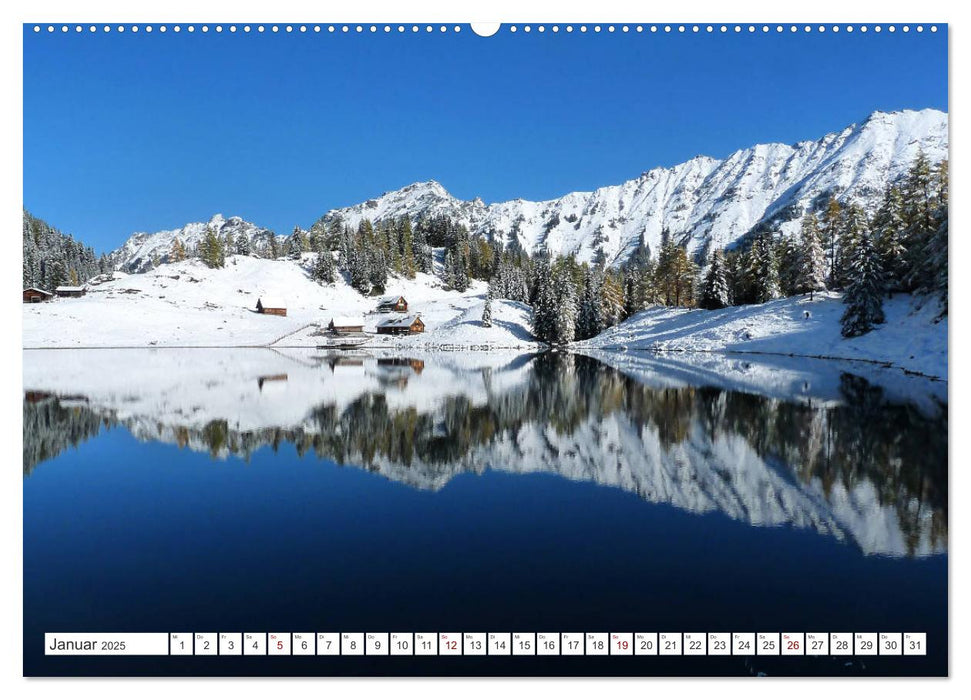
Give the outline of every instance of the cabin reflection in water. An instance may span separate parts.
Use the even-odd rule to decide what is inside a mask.
[[[261,392],[263,392],[265,387],[271,390],[274,386],[278,387],[284,387],[284,383],[288,381],[288,374],[283,373],[272,375],[262,376],[258,378],[258,386]]]
[[[415,374],[421,374],[424,368],[425,364],[423,360],[412,358],[379,358],[377,361],[378,366],[389,367],[407,367],[413,370]]]

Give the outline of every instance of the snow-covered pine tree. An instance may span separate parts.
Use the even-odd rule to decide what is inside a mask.
[[[842,335],[846,337],[860,336],[870,331],[875,326],[884,322],[883,297],[885,292],[880,260],[868,231],[864,230],[855,240],[850,258],[848,277],[849,281],[844,296],[845,309],[841,319]]]
[[[236,237],[235,244],[235,254],[240,255],[247,256],[251,254],[251,243],[248,237],[245,233],[241,233]]]
[[[524,303],[528,303],[529,299],[529,287],[525,270],[521,267],[513,265],[508,271],[506,285],[507,289],[506,294],[507,299]]]
[[[556,322],[557,310],[551,270],[547,256],[540,256],[533,268],[534,290],[532,297],[532,304],[533,310],[531,322],[531,329],[534,336],[545,342],[555,342],[556,334]]]
[[[389,270],[385,251],[379,247],[372,250],[368,258],[368,271],[370,286],[368,293],[383,293],[386,289]]]
[[[897,291],[903,288],[903,283],[906,272],[906,249],[904,245],[906,230],[903,213],[903,196],[898,186],[889,186],[885,192],[882,202],[871,223],[871,228],[874,238],[874,245],[880,258],[886,286],[889,292]]]
[[[934,230],[925,243],[921,255],[916,258],[922,267],[913,276],[918,285],[915,290],[916,294],[937,296],[941,304],[941,316],[946,315],[948,310],[948,164],[946,160],[933,170],[931,205],[932,209],[931,214]]]
[[[724,308],[730,305],[730,291],[726,275],[725,259],[722,250],[716,249],[712,255],[704,280],[699,305],[702,308],[711,310]]]
[[[603,307],[601,301],[603,295],[601,274],[598,268],[591,270],[585,267],[583,271],[583,287],[581,291],[577,316],[575,337],[581,340],[591,338],[599,334],[606,326],[603,315]]]
[[[560,266],[555,273],[555,284],[554,288],[556,308],[555,319],[555,332],[554,341],[558,344],[567,344],[575,339],[577,311],[576,293],[570,270],[565,266]]]
[[[311,252],[320,253],[327,250],[326,231],[318,222],[312,226],[307,237],[307,244]]]
[[[946,157],[934,168],[933,175],[935,203],[939,207],[947,207],[949,199],[949,162]]]
[[[463,292],[467,290],[470,282],[467,267],[467,259],[461,249],[458,249],[453,257],[454,270],[453,275],[454,288],[456,291]]]
[[[747,253],[746,278],[751,303],[763,303],[779,298],[779,291],[778,274],[769,235],[762,234],[756,237]]]
[[[779,283],[781,296],[786,297],[795,295],[800,267],[800,257],[797,243],[792,237],[780,235],[775,247],[776,264],[779,272]]]
[[[636,302],[639,310],[643,310],[649,306],[661,303],[660,296],[656,282],[656,269],[654,261],[648,255],[639,267],[640,271],[639,278],[639,284],[636,290]]]
[[[629,317],[639,311],[643,308],[643,299],[641,295],[642,284],[641,277],[641,269],[637,266],[632,266],[627,268],[624,277],[624,307],[625,315]]]
[[[482,316],[481,320],[483,326],[487,328],[492,327],[492,304],[493,294],[491,284],[487,293]]]
[[[746,270],[747,254],[737,249],[726,250],[724,254],[725,260],[726,278],[730,292],[731,306],[748,303],[748,291]]]
[[[493,273],[496,271],[505,258],[504,252],[505,253],[502,241],[502,235],[494,231],[490,231],[490,245],[492,249]]]
[[[370,293],[372,287],[370,270],[368,257],[366,252],[353,245],[350,250],[348,264],[348,271],[351,286],[360,293],[366,295]]]
[[[858,203],[853,202],[843,207],[841,224],[838,233],[838,239],[835,266],[830,276],[829,286],[834,289],[844,289],[849,281],[849,270],[857,239],[865,232],[868,232],[868,222],[864,211]]]
[[[304,250],[304,238],[302,230],[297,225],[290,236],[286,238],[283,246],[285,255],[291,259],[299,260]]]
[[[928,255],[927,246],[936,229],[933,213],[934,207],[933,199],[934,193],[932,171],[930,163],[923,151],[919,150],[902,186],[904,220],[906,227],[904,238],[906,253],[904,285],[907,290],[914,290],[927,287],[929,282],[925,276],[928,269],[926,261]]]
[[[313,279],[323,284],[329,284],[334,282],[336,278],[334,261],[331,253],[328,249],[317,254],[311,273]]]
[[[799,263],[795,283],[795,294],[809,294],[811,301],[815,292],[826,290],[826,260],[821,241],[818,222],[814,213],[806,213],[802,221],[798,251],[799,255]]]
[[[446,250],[443,265],[443,282],[446,289],[455,289],[457,284],[455,270],[454,257],[451,250]]]
[[[929,242],[927,250],[926,263],[928,267],[926,278],[930,280],[929,288],[918,290],[930,294],[936,294],[941,304],[941,316],[947,315],[948,311],[948,218],[945,213],[937,229]]]
[[[59,286],[65,285],[68,281],[68,276],[62,259],[54,259],[48,266],[47,284],[51,290],[55,289]]]
[[[343,220],[339,217],[334,217],[322,226],[326,229],[325,238],[325,244],[328,249],[333,250],[339,249],[346,230]]]

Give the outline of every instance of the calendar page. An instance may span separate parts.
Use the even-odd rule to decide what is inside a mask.
[[[948,218],[949,204],[948,27],[946,23],[384,22],[28,22],[22,25],[23,55],[23,675],[28,676],[455,676],[800,677],[948,676]]]

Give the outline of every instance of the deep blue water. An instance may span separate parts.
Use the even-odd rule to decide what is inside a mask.
[[[119,421],[38,463],[24,466],[24,671],[26,675],[203,674],[501,674],[736,675],[945,674],[947,670],[947,553],[907,555],[866,552],[861,544],[794,523],[759,526],[716,510],[700,514],[620,488],[548,473],[512,473],[488,468],[459,471],[438,489],[420,488],[352,464],[342,466],[311,451],[300,457],[291,441],[257,447],[245,458],[230,453],[219,457],[163,441],[136,439]],[[603,631],[927,631],[930,654],[925,658],[715,658],[711,657],[555,658],[190,658],[44,657],[42,633],[52,631]]]

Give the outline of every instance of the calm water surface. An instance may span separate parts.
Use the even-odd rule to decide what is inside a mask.
[[[947,386],[853,366],[779,359],[772,364],[717,357],[672,359],[629,356],[448,354],[402,357],[259,350],[104,350],[24,352],[24,604],[25,674],[54,674],[632,674],[636,675],[939,674],[947,673]],[[44,631],[927,631],[927,658],[378,658],[52,658],[42,654]]]

